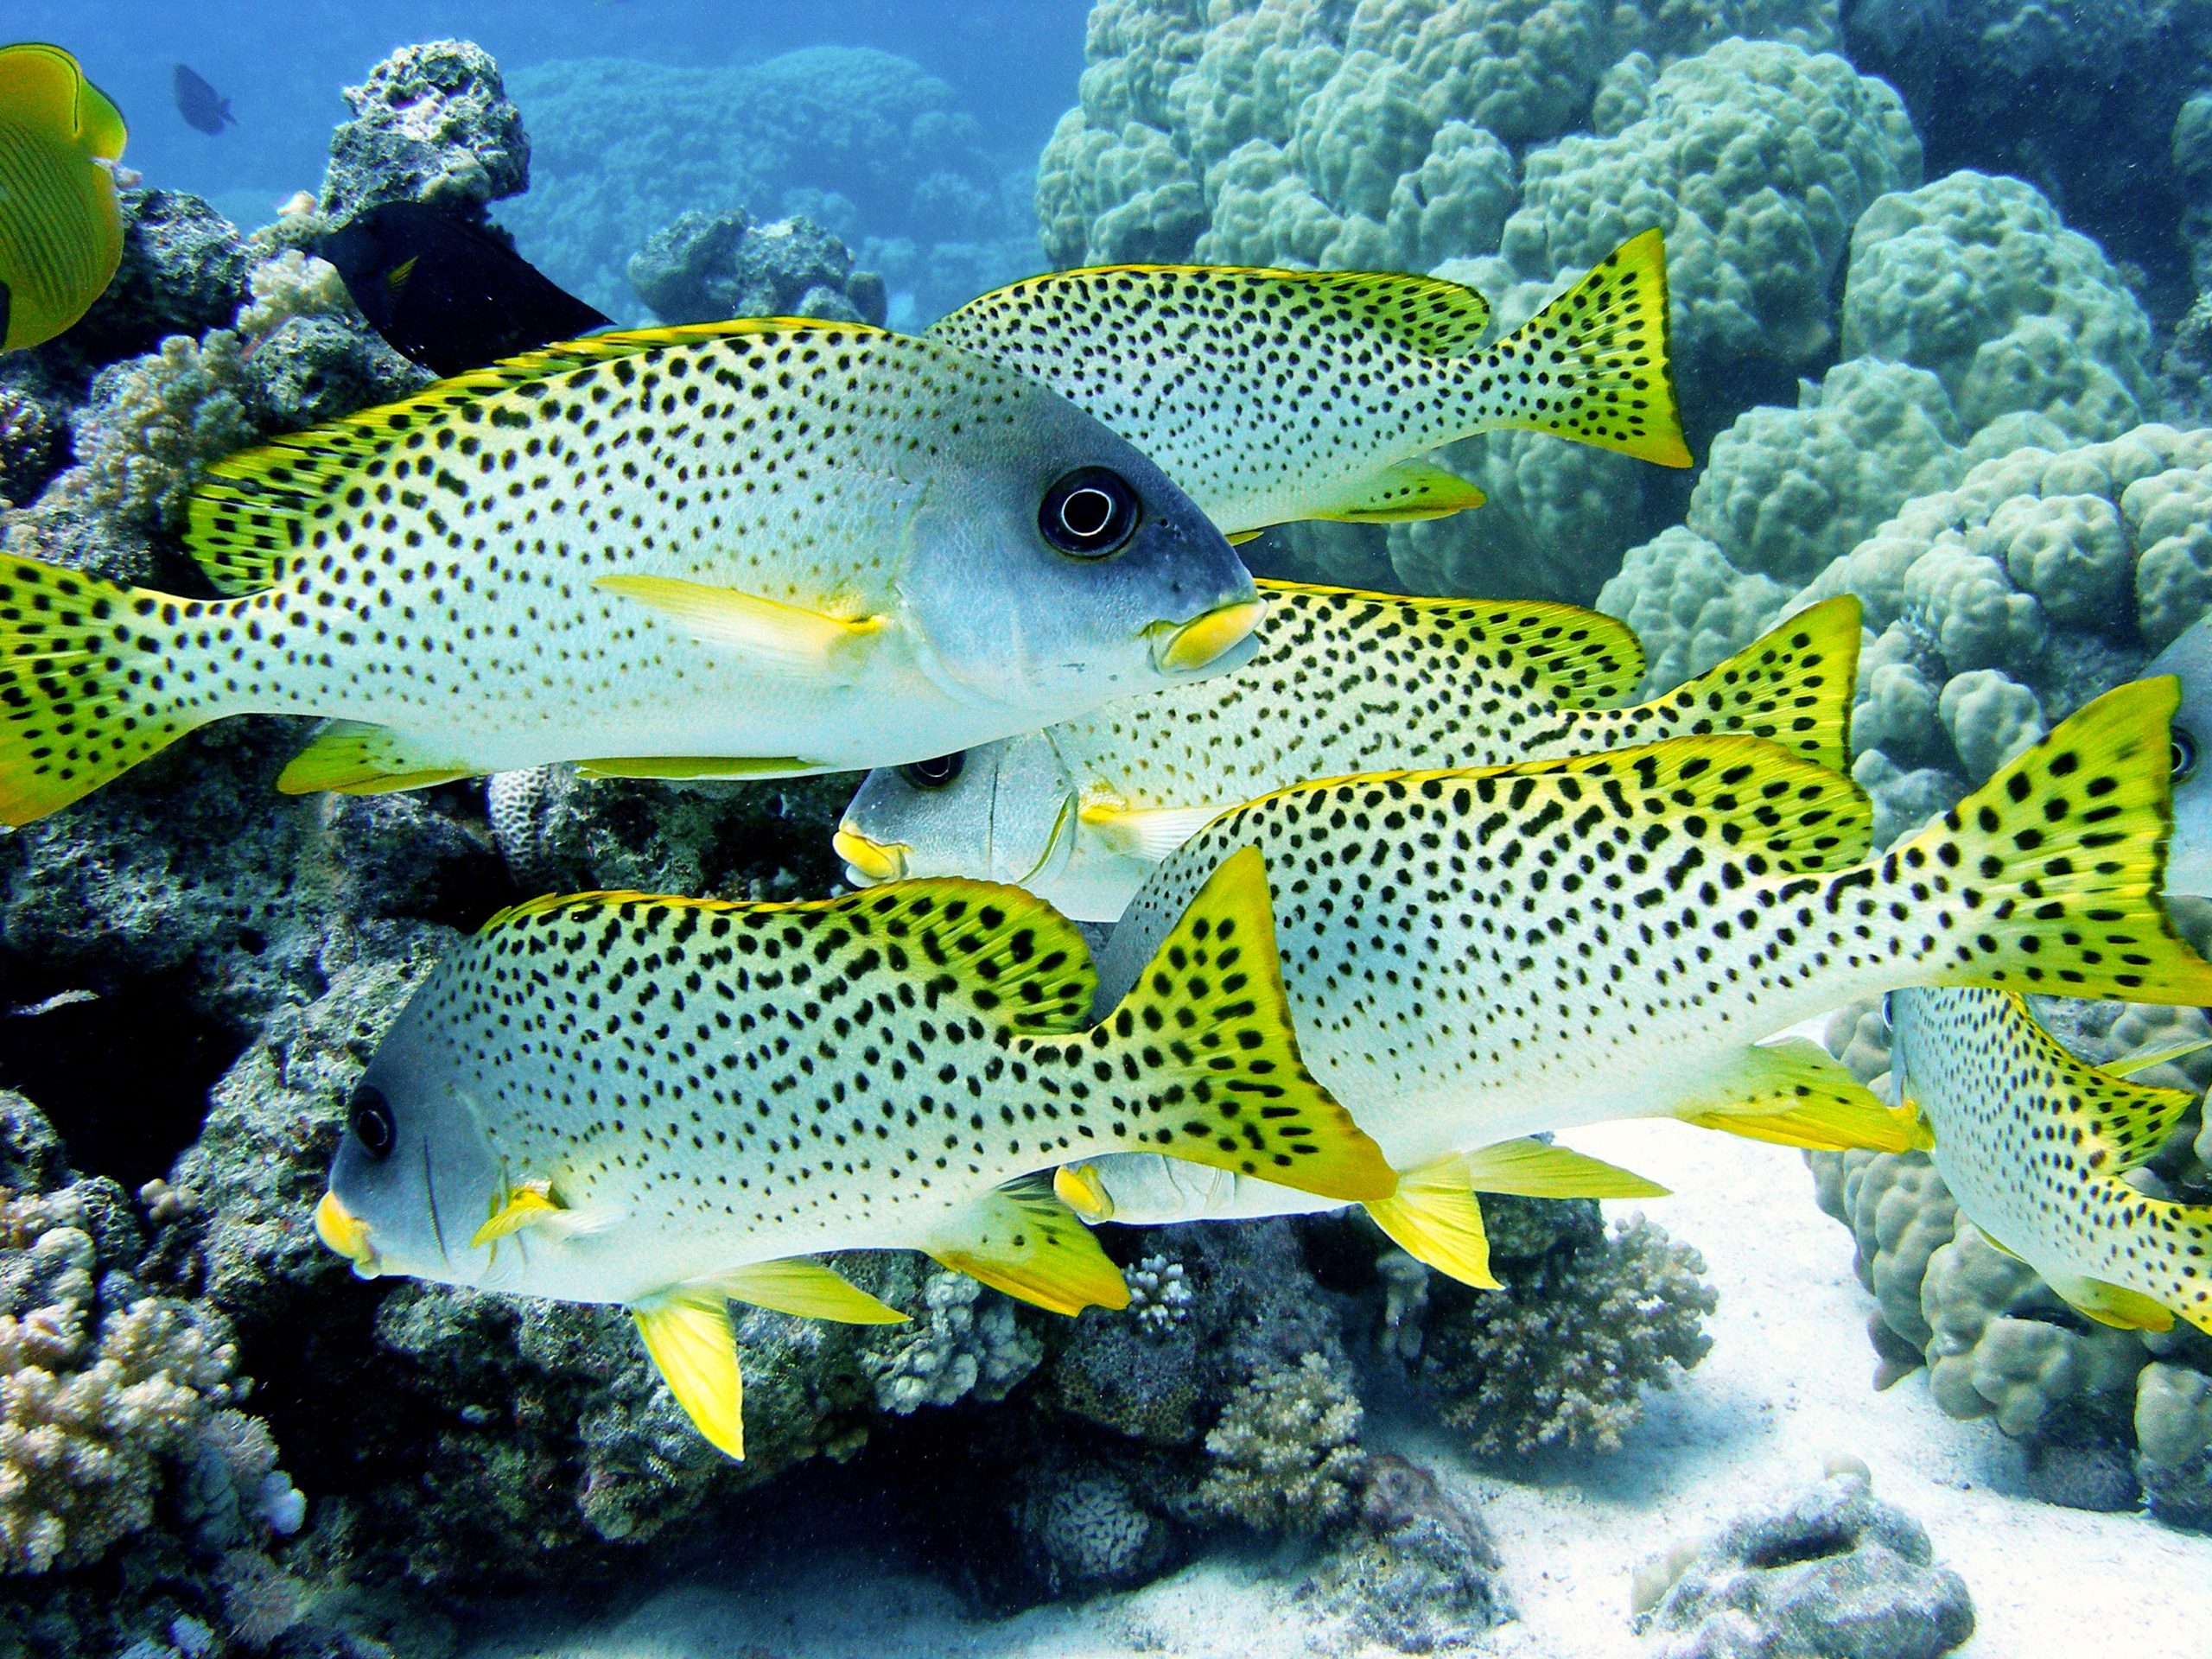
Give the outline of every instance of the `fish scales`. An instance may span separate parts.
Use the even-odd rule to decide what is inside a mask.
[[[937,753],[1228,661],[1257,611],[1249,576],[1217,534],[1142,457],[1065,401],[957,350],[856,325],[732,324],[595,338],[442,382],[419,396],[223,461],[192,501],[189,544],[230,598],[208,601],[121,588],[18,557],[0,562],[0,816],[17,823],[68,801],[200,723],[239,713],[322,715],[342,720],[286,773],[285,788],[381,790],[561,760],[674,776],[695,756],[708,775],[797,773]],[[1073,555],[1046,541],[1040,513],[1062,475],[1104,477],[1128,509],[1122,543]]]
[[[1668,371],[1668,303],[1662,242],[1656,230],[1630,240],[1522,328],[1484,350],[1490,308],[1478,294],[1446,279],[1395,274],[1172,265],[1109,266],[1049,274],[996,289],[939,320],[928,332],[1052,385],[1145,450],[1232,535],[1308,518],[1378,523],[1440,516],[1480,504],[1481,492],[1418,456],[1479,431],[1512,428],[1544,431],[1675,467],[1689,466]]]
[[[1835,833],[1847,782],[1751,738],[1685,738],[1640,749],[1491,771],[1372,775],[1289,789],[1224,816],[1166,861],[1116,931],[1100,964],[1104,988],[1118,987],[1212,860],[1248,844],[1267,857],[1287,989],[1307,1062],[1404,1172],[1445,1155],[1544,1130],[1636,1116],[1674,1116],[1713,1124],[1850,1104],[1865,1092],[1826,1059],[1754,1042],[1855,997],[1910,984],[1976,983],[2132,1000],[2199,1002],[2212,994],[2212,969],[2177,938],[2158,900],[2165,828],[2167,730],[2175,684],[2169,679],[2124,687],[2088,705],[1944,817],[1871,861],[1814,874],[1793,866],[1795,837]]]
[[[1904,1101],[1916,1108],[1929,1132],[1928,1154],[1963,1213],[2001,1249],[2026,1261],[2068,1302],[2099,1321],[2141,1328],[2164,1328],[2177,1314],[2212,1332],[2212,1206],[2181,1204],[2145,1194],[2122,1177],[2149,1160],[2197,1099],[2191,1092],[2141,1085],[2076,1059],[2041,1028],[2018,995],[1981,988],[1901,990],[1890,997],[1892,1073]]]
[[[1643,676],[1643,651],[1627,626],[1596,612],[1541,601],[1424,599],[1262,581],[1269,607],[1253,662],[1224,676],[1126,701],[966,754],[957,768],[880,770],[862,783],[836,837],[855,881],[944,874],[1020,882],[1080,920],[1118,918],[1160,860],[1217,812],[1304,780],[1385,769],[1497,765],[1621,747],[1700,732],[1746,731],[1840,770],[1848,769],[1848,721],[1860,631],[1859,602],[1847,595],[1813,607],[1688,683],[1643,704],[1617,708]],[[1863,842],[1839,849],[1846,862],[1864,854]]]

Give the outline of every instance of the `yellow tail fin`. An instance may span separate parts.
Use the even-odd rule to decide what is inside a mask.
[[[1382,1153],[1307,1070],[1300,1057],[1275,950],[1270,893],[1262,855],[1248,846],[1225,858],[1189,906],[1119,1006],[1095,1027],[1071,1037],[1018,1039],[1017,1050],[1035,1061],[1032,1088],[1074,1116],[1104,1096],[1115,1149],[1160,1153],[1349,1202],[1389,1197],[1397,1179]]]
[[[1579,714],[1572,734],[1580,748],[1621,747],[1706,733],[1742,733],[1764,737],[1809,760],[1847,774],[1852,762],[1849,730],[1861,635],[1861,605],[1856,596],[1846,594],[1826,601],[1797,613],[1723,662],[1657,698],[1635,707]],[[1866,842],[1840,851],[1834,868],[1858,861],[1866,855]]]
[[[1996,986],[2074,996],[2202,1006],[2212,1002],[2212,967],[2176,934],[2163,906],[2164,852],[2171,823],[2169,721],[2179,698],[2177,681],[2166,676],[2119,687],[2084,707],[1936,823],[1862,870],[1830,879],[1825,904],[1834,915],[1884,918],[1901,956],[1899,983]]]
[[[190,671],[180,671],[169,651],[181,620],[216,607],[124,586],[36,561],[0,555],[0,822],[18,828],[70,804],[219,715],[212,686],[195,687]]]
[[[1572,289],[1470,364],[1465,387],[1484,408],[1479,429],[1503,426],[1546,432],[1672,467],[1694,464],[1681,430],[1669,354],[1669,295],[1662,237],[1656,227],[1623,244]]]

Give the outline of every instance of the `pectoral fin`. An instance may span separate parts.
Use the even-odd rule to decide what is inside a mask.
[[[474,775],[475,768],[453,766],[448,760],[412,751],[400,734],[373,724],[340,720],[326,723],[279,775],[276,786],[282,793],[302,794],[321,791],[365,795],[424,788]]]
[[[2129,1077],[2163,1064],[2181,1058],[2212,1046],[2212,1039],[2202,1039],[2190,1041],[2146,1046],[2103,1065],[2099,1069],[2115,1077]]]
[[[1432,461],[1417,458],[1398,462],[1357,485],[1345,499],[1315,515],[1325,520],[1360,524],[1389,524],[1436,518],[1481,506],[1487,499],[1481,489]]]
[[[1366,1203],[1366,1212],[1398,1246],[1422,1262],[1477,1289],[1501,1288],[1490,1269],[1488,1244],[1478,1199],[1471,1188],[1467,1160],[1455,1154],[1415,1170],[1400,1173],[1396,1189],[1389,1198]]]
[[[645,756],[600,758],[576,762],[577,773],[585,779],[741,779],[798,776],[821,770],[820,764],[791,756],[756,757]]]
[[[1934,1143],[1912,1106],[1885,1106],[1819,1046],[1802,1038],[1747,1047],[1675,1113],[1685,1122],[1751,1139],[1813,1150],[1868,1149],[1893,1153],[1923,1148]]]
[[[1077,1216],[1054,1192],[1049,1180],[1034,1175],[998,1187],[919,1247],[944,1266],[968,1274],[996,1289],[1051,1311],[1072,1316],[1092,1305],[1118,1310],[1129,1302],[1126,1281]]]
[[[654,1294],[629,1307],[651,1358],[672,1394],[704,1439],[734,1459],[743,1459],[742,1381],[725,1295],[717,1288],[683,1284]]]
[[[859,1288],[834,1270],[806,1257],[794,1257],[750,1265],[717,1274],[712,1283],[729,1299],[795,1316],[848,1324],[874,1325],[906,1322],[910,1316]]]
[[[702,644],[728,648],[787,672],[819,673],[841,667],[847,653],[887,627],[885,619],[873,616],[850,621],[736,590],[665,577],[638,575],[613,575],[598,578],[593,584],[597,590],[633,601],[681,628]]]
[[[1099,843],[1114,853],[1152,862],[1162,861],[1205,824],[1228,809],[1218,806],[1138,809],[1103,802],[1084,806],[1078,815],[1083,824],[1092,830]]]
[[[2164,1332],[2171,1330],[2176,1319],[2172,1311],[2152,1298],[2133,1289],[2101,1281],[2083,1279],[2053,1287],[2069,1305],[2085,1316],[2102,1325],[2123,1330]]]
[[[528,1227],[542,1224],[563,1213],[565,1207],[551,1195],[550,1181],[539,1180],[523,1183],[511,1189],[503,1203],[469,1240],[471,1249],[485,1247]]]
[[[1669,1190],[1624,1169],[1561,1147],[1525,1138],[1497,1143],[1462,1154],[1474,1191],[1543,1198],[1648,1198],[1666,1196]]]

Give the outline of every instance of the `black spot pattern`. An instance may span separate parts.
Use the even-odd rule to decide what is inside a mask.
[[[2083,1296],[2082,1280],[2116,1284],[2139,1293],[2212,1332],[2212,1208],[2152,1198],[2120,1178],[2151,1157],[2196,1102],[2189,1092],[2136,1084],[2085,1065],[2049,1037],[2015,994],[1975,988],[1902,991],[1892,997],[1894,1074],[1935,1135],[1932,1159],[1966,1215],[1999,1243],[2031,1262],[2063,1295]]]
[[[1473,291],[1436,279],[1385,273],[1309,272],[1210,266],[1111,266],[1053,273],[993,291],[935,323],[929,332],[1052,385],[1150,455],[1226,531],[1330,515],[1368,499],[1388,467],[1478,431],[1515,427],[1548,432],[1672,465],[1687,465],[1667,361],[1668,298],[1660,236],[1652,231],[1622,246],[1573,289],[1507,339],[1478,352],[1489,308]]]

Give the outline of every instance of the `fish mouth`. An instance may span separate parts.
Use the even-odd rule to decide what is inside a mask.
[[[356,1275],[366,1279],[379,1275],[376,1250],[369,1240],[369,1224],[350,1213],[333,1192],[326,1191],[313,1213],[315,1230],[321,1242],[333,1251],[349,1261]]]
[[[1248,638],[1265,617],[1268,601],[1262,597],[1220,605],[1181,625],[1161,622],[1147,628],[1155,666],[1167,673],[1187,673],[1207,668]]]
[[[910,849],[906,844],[880,842],[843,824],[833,835],[833,850],[847,863],[849,875],[861,886],[899,880],[905,876],[906,857]]]

